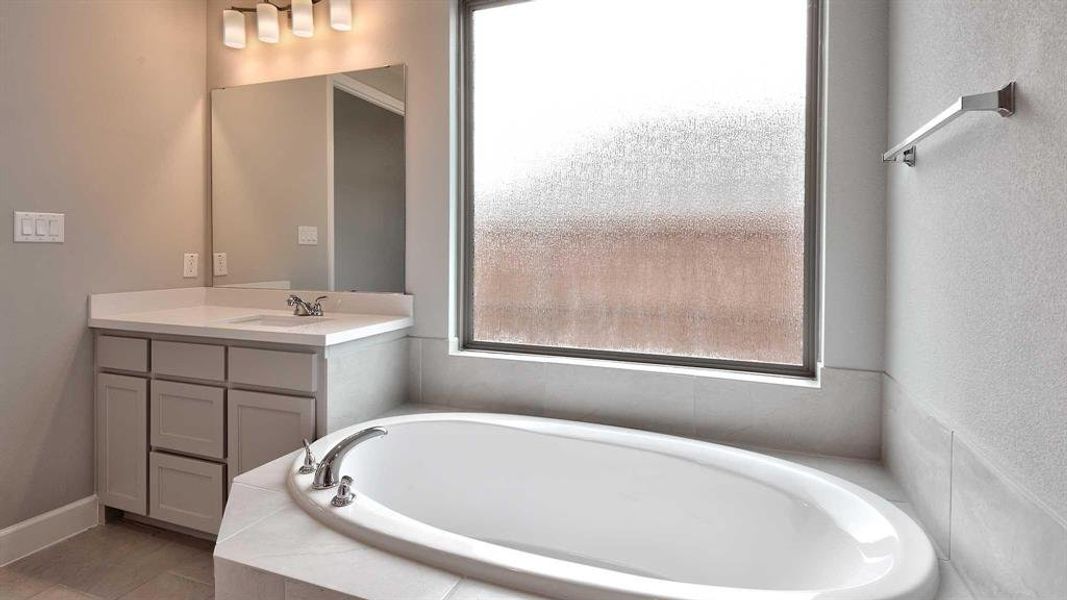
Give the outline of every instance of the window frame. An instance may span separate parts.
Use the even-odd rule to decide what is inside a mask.
[[[808,28],[805,123],[804,274],[803,299],[804,333],[802,343],[802,360],[800,365],[724,359],[720,359],[484,341],[475,340],[473,333],[473,146],[472,139],[473,107],[471,102],[472,68],[471,35],[473,13],[477,10],[530,1],[526,0],[459,0],[456,60],[458,81],[456,89],[458,134],[456,138],[457,200],[457,256],[459,277],[456,290],[459,349],[533,356],[602,360],[664,366],[694,367],[806,378],[815,378],[820,354],[820,263],[823,146],[822,141],[823,118],[822,109],[824,32],[823,0],[807,0]]]

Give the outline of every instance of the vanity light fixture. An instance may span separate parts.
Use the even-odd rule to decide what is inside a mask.
[[[293,35],[298,37],[309,38],[314,35],[313,4],[312,0],[293,0],[290,6],[291,10],[291,24]]]
[[[236,10],[223,10],[223,39],[225,45],[232,48],[243,49],[246,45],[246,33],[243,13]]]
[[[351,31],[352,27],[352,0],[329,0],[331,28],[340,31]]]
[[[256,5],[257,21],[257,31],[259,40],[266,43],[278,43],[280,39],[280,29],[278,15],[278,8],[274,5],[268,2],[261,2]]]
[[[264,43],[277,44],[280,40],[280,24],[279,13],[289,13],[291,29],[294,36],[308,39],[314,35],[314,5],[324,0],[291,0],[288,5],[277,4],[275,0],[260,0],[254,8],[233,6],[223,11],[223,44],[231,48],[242,49],[246,47],[246,27],[244,19],[245,13],[256,13],[257,38]],[[352,31],[352,0],[328,0],[331,28],[340,31]]]

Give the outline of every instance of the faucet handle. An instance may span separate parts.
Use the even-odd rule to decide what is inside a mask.
[[[341,478],[336,494],[331,501],[331,505],[335,507],[343,507],[352,503],[354,499],[355,495],[351,490],[351,485],[353,481],[351,477],[346,475]]]
[[[298,471],[301,474],[309,474],[314,472],[318,465],[314,455],[311,450],[309,442],[305,437],[303,440],[303,446],[305,451],[304,462]]]
[[[311,306],[311,311],[310,311],[313,316],[323,316],[324,312],[321,305],[321,301],[326,299],[329,297],[324,295],[316,298]]]

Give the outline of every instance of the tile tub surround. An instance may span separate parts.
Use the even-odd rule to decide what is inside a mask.
[[[91,295],[89,302],[89,327],[135,332],[218,338],[315,346],[329,346],[367,337],[409,329],[414,323],[412,313],[413,299],[410,295],[292,290],[275,290],[228,288],[190,288],[183,289]],[[273,327],[233,321],[257,315],[290,316],[293,311],[286,306],[286,299],[292,292],[307,300],[324,295],[325,319],[309,318],[307,324],[291,327]]]
[[[1032,499],[1030,495],[1000,473],[977,454],[956,435],[953,440],[951,494],[951,538],[953,557],[962,575],[978,597],[1012,597],[1054,600],[1067,598],[1067,525]]]
[[[955,566],[962,578],[979,599],[1021,598],[1051,600],[1067,599],[1067,523],[972,447],[961,433],[945,426],[929,407],[903,391],[895,380],[886,375],[884,435],[886,464],[913,503],[916,513],[933,539]]]
[[[896,381],[889,377],[883,377],[883,461],[904,488],[942,556],[950,556],[950,492],[952,448],[952,432],[908,399]]]
[[[818,382],[770,376],[699,369],[474,352],[456,352],[450,340],[412,337],[416,358],[411,361],[413,390],[409,395],[413,401],[447,405],[458,409],[516,413],[618,425],[712,441],[856,458],[875,459],[880,457],[881,413],[881,374],[873,371],[822,368]]]
[[[293,502],[286,489],[286,475],[298,452],[238,476],[235,481],[215,552],[216,597],[222,599],[360,598],[366,600],[389,600],[401,597],[412,600],[538,600],[539,596],[504,588],[444,571],[386,553],[326,527],[308,515]],[[901,502],[904,493],[877,462],[778,452],[768,452],[775,456],[817,468],[849,480],[893,501],[906,511],[910,508]],[[965,587],[961,587],[950,562],[941,560],[943,586],[937,600],[972,600]],[[446,410],[450,407],[427,405],[406,405],[387,413],[391,415]]]
[[[0,600],[89,599],[114,598],[156,600],[195,600],[212,598],[214,581],[220,581],[219,598],[294,600],[337,600],[357,597],[321,586],[246,567],[231,561],[220,562],[217,572],[211,552],[211,543],[123,520],[90,530],[11,565],[0,567]],[[289,457],[242,475],[231,493],[231,505],[218,540],[228,539],[284,509],[292,502],[283,490]],[[872,461],[838,459],[772,452],[774,456],[806,464],[846,478],[894,501],[903,494],[885,470]],[[504,588],[476,580],[456,578],[455,585],[443,596],[449,600],[540,600],[538,596]],[[942,586],[937,600],[973,600],[948,561],[941,561]],[[405,405],[391,414],[451,409],[444,407]],[[242,594],[224,591],[236,584],[242,585]],[[395,598],[387,595],[374,598]]]

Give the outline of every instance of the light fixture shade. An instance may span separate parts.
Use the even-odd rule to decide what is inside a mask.
[[[350,31],[352,28],[352,0],[329,0],[330,23],[332,28],[339,31]]]
[[[277,7],[269,3],[264,2],[256,4],[257,20],[257,31],[259,40],[266,43],[278,43],[280,38],[278,11]]]
[[[292,33],[296,36],[306,38],[311,38],[314,34],[314,29],[313,6],[312,0],[292,0],[291,6],[292,28]]]
[[[225,46],[233,48],[242,49],[246,47],[246,33],[244,17],[241,12],[234,10],[223,10],[223,40]]]

